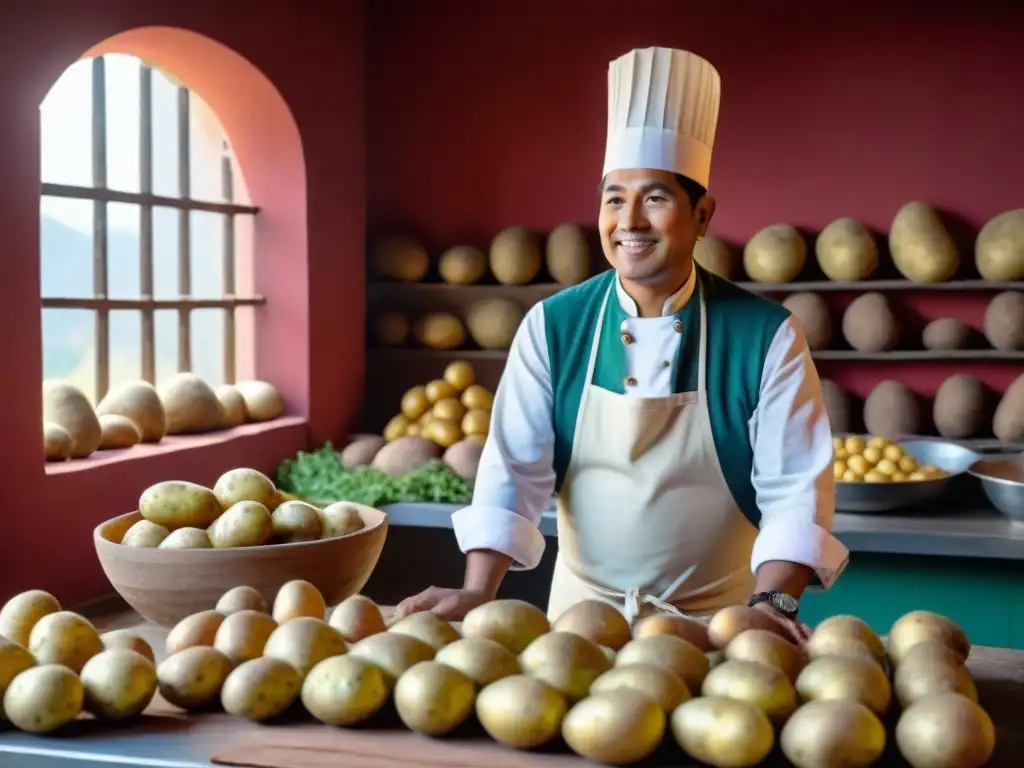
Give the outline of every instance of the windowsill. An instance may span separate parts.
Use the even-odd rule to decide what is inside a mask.
[[[121,465],[130,462],[150,459],[154,457],[176,454],[198,448],[236,442],[244,442],[248,439],[281,431],[299,428],[304,430],[307,425],[306,418],[297,416],[284,416],[268,422],[252,423],[221,431],[192,435],[165,436],[159,443],[143,443],[130,448],[98,451],[88,457],[60,462],[46,462],[45,469],[47,476],[71,474],[116,464]]]

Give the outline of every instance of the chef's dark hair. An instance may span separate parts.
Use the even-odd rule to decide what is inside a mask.
[[[687,195],[692,207],[696,207],[699,202],[707,193],[706,188],[695,181],[681,174],[674,174],[676,181],[683,189]],[[599,192],[603,192],[606,180],[603,177],[598,188]]]

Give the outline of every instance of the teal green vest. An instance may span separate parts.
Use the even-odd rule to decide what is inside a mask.
[[[698,289],[703,292],[707,315],[706,387],[713,439],[727,485],[742,512],[756,526],[761,521],[752,484],[753,455],[748,424],[758,404],[764,360],[779,326],[789,317],[788,309],[742,289],[728,281],[698,267]],[[601,303],[611,286],[612,292],[606,307],[593,381],[599,387],[622,395],[627,366],[619,329],[627,315],[615,297],[614,270],[609,270],[582,283],[564,290],[543,301],[548,350],[553,389],[556,489],[561,487],[572,451],[575,425]],[[674,367],[674,393],[697,390],[700,325],[699,302],[695,296],[676,314],[685,328]]]

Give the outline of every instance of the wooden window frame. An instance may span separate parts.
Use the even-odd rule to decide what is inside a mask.
[[[225,156],[221,162],[222,203],[191,199],[190,90],[178,85],[177,114],[178,160],[178,197],[153,195],[152,120],[152,67],[142,62],[140,69],[140,193],[130,193],[107,188],[106,78],[104,57],[92,58],[92,187],[42,183],[42,196],[88,200],[93,202],[93,296],[89,298],[41,297],[42,308],[87,309],[95,314],[95,397],[98,404],[110,387],[109,317],[112,310],[139,310],[141,314],[142,378],[155,385],[155,311],[159,309],[178,310],[178,372],[191,371],[191,311],[197,309],[215,308],[224,310],[224,383],[236,382],[236,308],[265,305],[266,298],[258,295],[244,296],[235,295],[236,217],[242,215],[255,216],[259,208],[234,202],[232,158]],[[107,203],[137,204],[140,213],[139,248],[140,299],[114,299],[107,296],[108,258]],[[222,294],[220,298],[193,298],[191,294],[190,253],[190,211],[207,211],[223,216]],[[153,207],[163,207],[178,210],[178,298],[158,299],[153,297]]]

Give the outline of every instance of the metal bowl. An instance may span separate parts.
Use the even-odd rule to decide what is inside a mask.
[[[878,513],[925,504],[941,496],[949,483],[966,472],[970,466],[978,460],[978,454],[961,444],[923,437],[898,441],[907,455],[913,457],[921,465],[932,465],[946,472],[946,476],[930,480],[890,483],[846,482],[836,481],[836,510],[845,512]]]
[[[973,476],[979,479],[986,497],[1001,513],[1018,522],[1024,522],[1024,453],[1011,456],[1004,456],[978,460],[971,464],[968,471]]]

